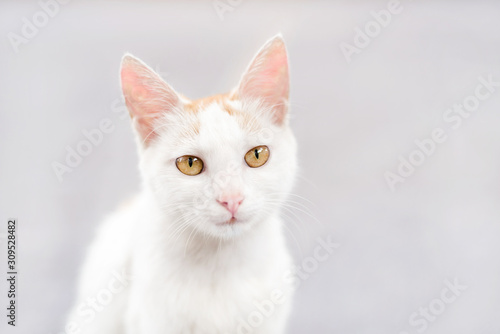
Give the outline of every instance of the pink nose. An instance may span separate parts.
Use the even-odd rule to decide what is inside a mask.
[[[217,201],[229,211],[232,215],[234,217],[236,213],[244,198],[242,195],[238,194],[233,194],[229,195],[222,195]]]

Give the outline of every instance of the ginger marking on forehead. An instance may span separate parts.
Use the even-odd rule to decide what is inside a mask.
[[[214,103],[221,105],[225,111],[231,114],[232,110],[227,102],[235,99],[231,93],[226,93],[224,94],[220,94],[207,97],[191,101],[185,105],[185,109],[194,113],[197,113],[203,109]]]
[[[260,129],[260,123],[257,117],[251,113],[242,111],[235,102],[238,101],[238,94],[232,91],[231,93],[219,94],[190,101],[184,105],[187,112],[196,114],[213,104],[215,104],[223,111],[230,115],[235,117],[241,128],[254,133]],[[194,134],[199,134],[200,123],[192,125]]]

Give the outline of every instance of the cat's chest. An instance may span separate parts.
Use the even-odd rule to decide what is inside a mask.
[[[271,282],[267,276],[256,273],[251,274],[242,270],[211,272],[194,268],[173,268],[164,268],[161,274],[166,275],[161,279],[150,276],[144,282],[136,282],[142,285],[139,291],[144,291],[138,295],[148,296],[149,303],[142,310],[151,316],[151,321],[167,328],[171,326],[189,326],[192,333],[218,333],[223,329],[227,329],[229,333],[233,333],[239,321],[255,311],[262,302],[271,298],[277,282]],[[175,328],[180,333],[185,333],[185,328]],[[156,275],[161,275],[158,271]]]
[[[184,300],[189,303],[191,298],[214,302],[223,300],[228,296],[227,300],[247,300],[253,298],[260,298],[262,294],[274,284],[276,279],[274,273],[269,271],[265,264],[259,267],[249,265],[231,266],[207,264],[197,264],[175,263],[177,264],[166,265],[157,273],[161,277],[159,289],[162,289],[171,296],[176,295],[178,300]],[[196,297],[192,296],[196,293]]]
[[[184,256],[183,252],[178,252],[175,256],[173,252],[163,253],[152,247],[142,247],[144,253],[136,252],[133,268],[138,277],[133,283],[131,303],[131,314],[146,326],[153,323],[150,332],[155,333],[154,328],[166,329],[163,333],[184,333],[203,334],[210,333],[233,334],[241,321],[263,306],[277,312],[282,306],[271,302],[277,292],[289,293],[283,275],[290,262],[284,251],[278,248],[271,251],[261,248],[248,248],[249,252],[239,252],[221,250],[212,254],[207,251],[196,256]]]

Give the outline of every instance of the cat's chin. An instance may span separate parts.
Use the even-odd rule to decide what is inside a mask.
[[[239,224],[242,222],[234,217],[233,217],[228,220],[220,223],[215,224],[218,226],[230,226],[235,224]]]
[[[220,221],[218,222],[214,222],[210,230],[210,234],[218,238],[227,239],[231,239],[238,236],[242,235],[252,228],[252,222],[248,220],[241,218],[234,218],[234,217],[227,220]]]

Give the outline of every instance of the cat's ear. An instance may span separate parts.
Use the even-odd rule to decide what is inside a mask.
[[[261,48],[248,67],[241,80],[236,91],[238,97],[243,100],[248,99],[259,99],[266,105],[272,108],[274,121],[278,124],[283,124],[286,119],[288,109],[289,87],[289,74],[287,53],[284,41],[280,33],[270,40]]]
[[[147,144],[156,137],[155,127],[158,125],[158,119],[166,112],[171,112],[178,108],[182,108],[182,102],[178,95],[157,73],[141,61],[128,53],[122,58],[121,67],[121,85],[126,104],[136,129],[143,142]]]

